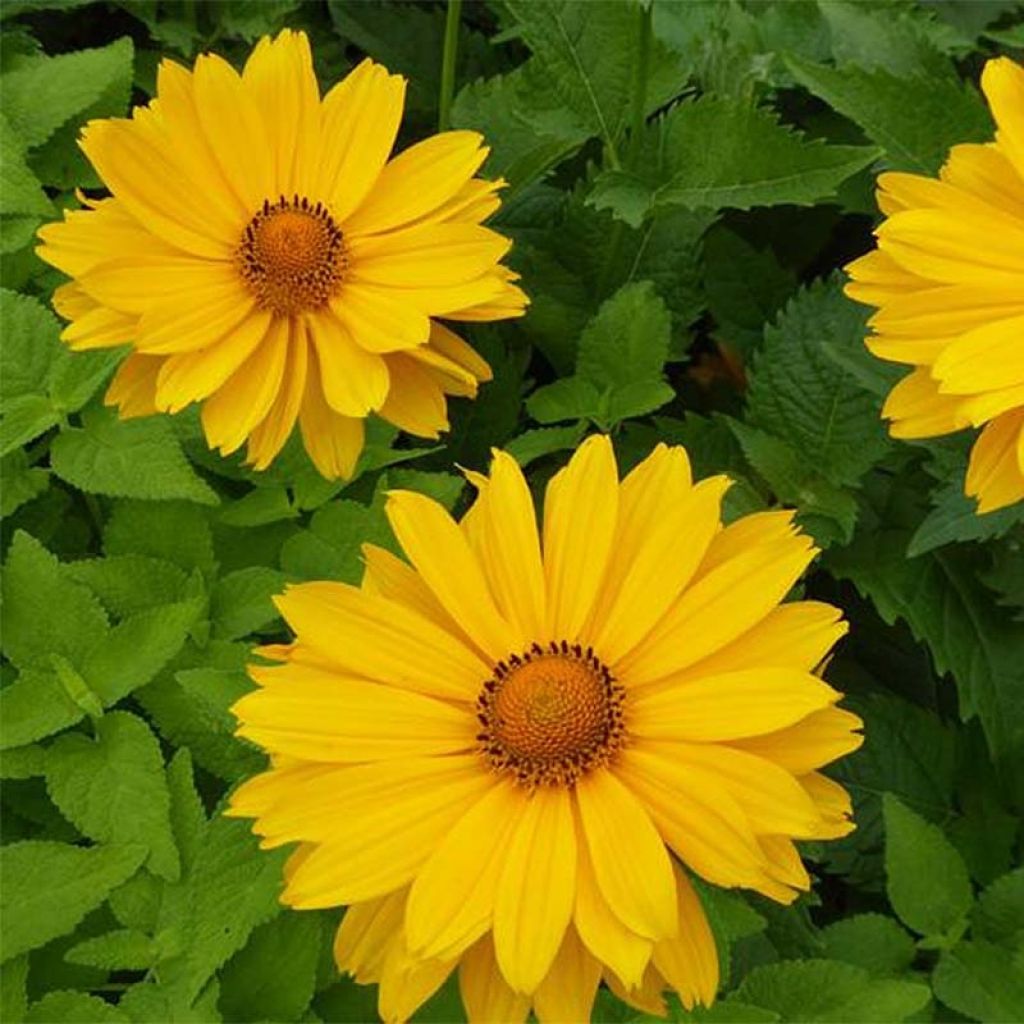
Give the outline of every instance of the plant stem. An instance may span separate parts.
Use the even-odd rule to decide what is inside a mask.
[[[646,5],[638,4],[638,24],[637,57],[632,92],[629,147],[627,157],[627,166],[634,171],[640,154],[646,117],[648,65],[652,32],[652,18],[653,0]]]
[[[450,126],[451,109],[454,93],[455,75],[462,0],[448,0],[440,87],[438,127],[440,131],[446,131]]]

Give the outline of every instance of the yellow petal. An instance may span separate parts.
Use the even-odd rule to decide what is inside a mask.
[[[364,443],[364,419],[344,416],[334,411],[326,401],[317,359],[311,356],[307,363],[305,389],[299,411],[299,423],[306,450],[317,469],[327,479],[349,479],[353,474]]]
[[[450,831],[420,871],[411,889],[406,914],[406,934],[409,948],[418,955],[444,959],[456,957],[491,928],[499,879],[505,863],[509,836],[526,809],[527,797],[524,791],[505,781],[494,784]]]
[[[1024,177],[1024,80],[1024,71],[1007,56],[987,61],[982,74],[981,84],[997,124],[997,142],[1016,169],[1018,176]]]
[[[232,306],[246,311],[254,304],[234,267],[226,263],[183,256],[168,259],[150,256],[131,258],[118,257],[104,261],[80,276],[79,286],[97,302],[123,313],[132,315],[149,314],[140,325],[140,336],[144,342],[151,328],[161,323],[165,317],[200,312],[211,318],[223,307]]]
[[[379,411],[381,417],[408,432],[421,437],[435,438],[449,427],[445,397],[442,389],[427,369],[403,353],[393,353],[386,357],[390,381],[388,396]]]
[[[965,488],[967,495],[978,498],[978,513],[982,514],[1008,506],[1024,498],[1024,408],[1001,414],[984,427],[972,449],[967,474]]]
[[[544,639],[575,640],[595,603],[611,553],[617,520],[618,486],[616,463],[610,439],[602,435],[594,435],[581,444],[566,467],[557,473],[548,484],[545,498],[543,545],[547,591],[548,630]]]
[[[346,910],[333,942],[333,956],[339,970],[351,974],[361,985],[379,982],[390,943],[401,927],[407,894],[406,890],[397,890],[383,897],[355,904]]]
[[[609,769],[597,768],[579,780],[575,790],[577,804],[595,876],[604,899],[615,914],[627,927],[642,936],[653,939],[667,938],[676,932],[674,881],[669,857],[663,842],[646,811],[625,785]]]
[[[424,960],[411,956],[400,932],[390,946],[382,971],[378,994],[378,1014],[386,1024],[404,1024],[440,987],[454,968],[455,963],[435,960]]]
[[[430,331],[429,344],[442,355],[461,366],[480,381],[490,381],[494,377],[489,365],[477,352],[452,330],[440,323],[432,322]]]
[[[489,678],[492,667],[469,648],[427,618],[396,602],[376,597],[342,583],[309,583],[290,587],[275,602],[290,626],[320,657],[344,670],[389,684],[448,699],[475,700],[483,680]]]
[[[944,394],[974,394],[1024,382],[1024,350],[1020,341],[1024,328],[1024,315],[996,320],[968,331],[946,348],[931,368],[931,376],[939,381],[939,389]]]
[[[546,975],[559,948],[571,918],[574,899],[577,846],[570,793],[562,787],[542,787],[535,791],[519,815],[510,838],[495,899],[493,931],[496,957],[503,976],[514,990],[528,994],[534,991]]]
[[[636,693],[629,702],[628,727],[632,734],[658,739],[709,742],[730,740],[775,731],[837,701],[841,695],[810,673],[780,668],[742,670],[689,680],[678,685],[666,684]]]
[[[589,1021],[601,975],[601,964],[586,951],[574,929],[570,927],[566,931],[562,944],[547,975],[535,993],[533,1002],[536,1015],[540,1024],[564,1024],[571,1021]]]
[[[922,367],[913,371],[905,377],[891,390],[882,410],[883,416],[894,421],[889,430],[895,437],[908,438],[936,436],[958,430],[970,423],[961,408],[961,398],[939,394],[938,383],[931,376],[928,367]]]
[[[844,268],[851,278],[844,290],[847,295],[856,301],[871,305],[882,306],[892,298],[919,290],[935,287],[935,283],[910,272],[894,260],[891,255],[879,249],[875,249],[865,255],[853,261]]]
[[[710,1007],[717,993],[719,980],[719,966],[715,941],[699,899],[687,877],[678,865],[674,865],[678,904],[679,932],[676,937],[659,942],[655,947],[653,957],[655,966],[671,987],[675,989],[684,1007],[690,1011],[696,1003]]]
[[[461,959],[459,977],[460,995],[470,1024],[522,1024],[528,1016],[531,1001],[529,997],[515,992],[506,982],[497,965],[492,939],[488,933]]]
[[[265,418],[254,428],[249,437],[246,460],[258,470],[265,469],[281,450],[291,433],[298,415],[305,389],[308,360],[308,345],[303,328],[297,321],[289,322],[289,337],[286,363],[281,387]]]
[[[340,294],[330,300],[330,308],[348,330],[354,341],[367,350],[378,353],[393,352],[425,344],[430,333],[430,322],[425,313],[403,301],[401,290],[348,281],[344,285]]]
[[[795,775],[803,775],[858,749],[864,741],[864,736],[855,731],[863,727],[863,723],[858,716],[841,708],[831,707],[813,713],[795,724],[778,731],[735,741],[734,745],[771,761]]]
[[[997,143],[977,144],[966,143],[955,146],[950,150],[949,157],[940,172],[941,178],[959,188],[977,195],[993,205],[1024,220],[1024,180]]]
[[[517,636],[498,611],[480,565],[455,521],[439,503],[419,493],[407,491],[393,491],[388,494],[386,513],[395,535],[409,559],[443,606],[482,650],[496,662],[517,650]]]
[[[106,405],[117,405],[120,418],[128,418],[151,415],[157,411],[155,400],[157,378],[164,362],[163,358],[141,355],[132,353],[122,362],[110,384],[104,400]]]
[[[137,331],[137,318],[133,316],[100,306],[95,304],[90,311],[80,316],[61,333],[61,338],[72,350],[79,351],[122,345],[134,341]]]
[[[334,217],[344,226],[344,221],[362,202],[380,173],[393,146],[401,119],[405,93],[405,80],[366,58],[323,98],[321,136],[325,144],[321,154],[315,195],[327,197]]]
[[[348,331],[334,315],[328,311],[309,316],[306,328],[317,354],[317,362],[327,404],[336,412],[347,417],[364,417],[371,411],[379,409],[385,401],[389,387],[389,376],[387,364],[380,356],[366,350],[353,341]]]
[[[848,834],[856,827],[849,818],[852,813],[852,807],[849,795],[841,785],[819,772],[813,772],[800,778],[801,783],[815,802],[823,818],[830,827],[820,829],[819,838],[839,838]]]

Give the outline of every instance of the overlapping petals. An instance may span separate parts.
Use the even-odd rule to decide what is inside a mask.
[[[924,438],[981,426],[965,480],[966,494],[976,497],[980,514],[1024,500],[1024,349],[1020,342],[1024,324],[1024,71],[1007,57],[988,62],[981,83],[998,127],[993,143],[955,145],[937,179],[892,172],[879,177],[878,203],[886,218],[877,231],[878,249],[850,264],[849,296],[879,308],[869,322],[874,332],[866,344],[877,357],[914,368],[891,392],[883,409],[894,437]]]
[[[729,484],[722,476],[694,483],[684,449],[660,446],[620,482],[611,443],[599,436],[588,439],[548,486],[540,530],[530,492],[515,460],[496,451],[489,476],[470,473],[478,498],[460,523],[422,494],[393,492],[386,510],[407,560],[368,546],[363,584],[313,583],[292,587],[277,601],[297,640],[263,653],[281,663],[252,669],[259,688],[235,705],[240,733],[269,751],[278,767],[245,783],[233,796],[230,814],[251,817],[265,845],[299,844],[288,865],[284,902],[301,909],[349,904],[334,946],[338,967],[380,987],[380,1011],[386,1020],[404,1020],[454,971],[471,1020],[585,1020],[601,980],[634,1005],[659,1012],[664,991],[674,988],[685,1006],[713,1001],[719,980],[715,945],[692,879],[752,889],[786,903],[811,885],[792,840],[833,838],[850,830],[848,797],[819,770],[860,745],[858,717],[835,706],[840,695],[814,673],[845,629],[837,610],[815,601],[782,602],[816,552],[785,512],[761,512],[722,528],[719,504]],[[624,689],[625,746],[570,785],[523,786],[488,763],[479,747],[476,701],[496,662],[534,642],[589,646]]]

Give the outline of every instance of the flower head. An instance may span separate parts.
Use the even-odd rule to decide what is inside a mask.
[[[1024,500],[1024,230],[1024,70],[1006,57],[988,61],[981,83],[998,127],[993,143],[955,145],[936,179],[901,172],[880,175],[878,201],[886,219],[877,230],[878,249],[848,265],[850,297],[880,308],[869,322],[875,333],[866,340],[871,351],[881,358],[914,367],[891,391],[883,409],[894,437],[923,439],[983,425],[971,454],[965,490],[978,499],[979,514]]]
[[[488,151],[473,131],[447,131],[412,146],[389,161],[403,110],[405,81],[367,59],[321,99],[305,34],[287,30],[256,45],[241,75],[217,55],[199,56],[192,71],[168,60],[159,65],[156,99],[127,118],[90,121],[80,144],[112,195],[41,229],[39,255],[74,279],[55,293],[55,308],[70,321],[63,339],[76,350],[131,344],[106,398],[126,416],[174,412],[201,401],[203,427],[210,446],[228,454],[248,442],[248,460],[260,469],[274,460],[298,420],[308,452],[325,477],[349,477],[362,447],[364,418],[372,411],[411,433],[433,438],[447,426],[445,395],[473,395],[490,368],[468,345],[438,320],[494,320],[522,315],[526,299],[501,261],[509,242],[481,224],[499,205],[497,183],[474,178]]]
[[[299,909],[349,905],[334,944],[337,963],[362,982],[378,982],[384,1019],[405,1020],[455,969],[470,1020],[524,1020],[531,1006],[541,1021],[586,1020],[600,980],[636,1006],[659,1012],[664,990],[674,988],[686,1006],[713,1001],[719,980],[715,945],[688,872],[722,886],[744,886],[786,903],[811,885],[792,839],[837,837],[850,831],[848,795],[818,769],[860,745],[858,717],[833,706],[840,695],[813,673],[845,629],[837,609],[811,600],[780,604],[816,553],[784,510],[753,514],[722,528],[719,507],[729,481],[719,475],[694,484],[685,450],[660,446],[620,482],[609,439],[595,435],[548,484],[540,533],[525,478],[511,456],[496,451],[489,477],[470,473],[479,495],[460,523],[422,494],[392,492],[386,512],[408,561],[368,545],[363,586],[315,582],[289,588],[277,603],[297,639],[263,652],[281,665],[251,668],[259,689],[235,704],[240,734],[269,751],[274,766],[236,790],[229,813],[253,818],[266,846],[299,843],[287,866],[284,902]]]

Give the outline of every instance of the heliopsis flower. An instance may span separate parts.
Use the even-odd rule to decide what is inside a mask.
[[[894,437],[923,439],[983,425],[971,453],[965,484],[966,494],[977,498],[981,514],[1024,499],[1024,237],[1024,70],[1006,57],[989,61],[982,74],[982,86],[998,128],[993,143],[955,145],[936,179],[905,173],[886,173],[879,177],[878,203],[886,218],[877,230],[878,248],[846,268],[854,281],[846,288],[850,297],[880,308],[869,322],[875,332],[866,343],[875,356],[914,367],[891,391],[883,409]]]
[[[445,395],[471,395],[491,375],[486,363],[439,318],[455,321],[497,320],[522,314],[526,300],[500,262],[510,243],[481,223],[497,209],[500,183],[474,178],[488,151],[473,131],[447,131],[411,146],[389,161],[403,111],[405,81],[366,59],[321,99],[305,34],[287,31],[257,44],[241,75],[217,55],[199,56],[192,71],[168,60],[159,65],[156,99],[127,118],[91,121],[79,143],[112,195],[41,229],[40,256],[74,279],[55,292],[54,307],[71,322],[62,337],[74,350],[132,345],[106,396],[124,417],[176,411],[201,401],[203,429],[210,446],[228,454],[248,442],[247,459],[259,469],[271,463],[299,421],[307,451],[325,477],[349,477],[362,447],[364,418],[372,411],[410,433],[433,438],[447,426]]]
[[[660,446],[620,483],[610,440],[595,435],[548,485],[540,534],[529,489],[515,460],[496,451],[489,476],[469,474],[479,496],[460,523],[423,494],[391,492],[386,511],[407,561],[368,545],[362,587],[322,582],[292,586],[277,602],[296,639],[262,651],[280,665],[251,668],[259,688],[235,704],[240,734],[270,752],[273,767],[236,790],[229,813],[252,818],[265,846],[299,843],[287,864],[284,903],[302,909],[349,905],[334,943],[337,964],[361,982],[380,982],[380,1013],[388,1021],[407,1018],[455,970],[471,1021],[523,1021],[531,1007],[541,1021],[586,1021],[600,981],[634,1005],[659,1013],[669,988],[688,1006],[711,1003],[719,981],[715,945],[690,873],[721,886],[744,886],[786,903],[811,884],[792,840],[835,837],[849,832],[849,798],[818,769],[860,745],[857,717],[834,706],[840,695],[813,672],[846,629],[836,608],[811,600],[780,604],[816,553],[785,510],[753,514],[722,528],[719,505],[730,481],[719,475],[694,484],[685,450]]]

